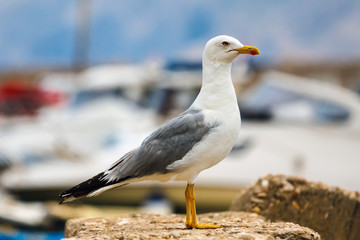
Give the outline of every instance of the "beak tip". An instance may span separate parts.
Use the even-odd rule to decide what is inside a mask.
[[[260,52],[258,48],[257,47],[244,45],[242,48],[234,49],[236,50],[241,54],[259,55],[260,55]]]

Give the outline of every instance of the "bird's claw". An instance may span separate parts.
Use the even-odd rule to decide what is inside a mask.
[[[190,223],[186,223],[186,228],[191,229],[214,229],[224,227],[221,225],[211,224],[207,224],[203,223],[203,224],[196,223],[194,224]]]

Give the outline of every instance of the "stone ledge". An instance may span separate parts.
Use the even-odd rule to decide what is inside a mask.
[[[282,175],[270,175],[261,178],[252,186],[248,188],[235,199],[230,210],[239,211],[246,211],[259,213],[272,221],[287,221],[296,223],[313,229],[319,233],[323,239],[332,240],[358,240],[360,235],[360,193],[349,191],[336,187],[331,187],[318,182],[312,182],[300,177],[289,177]]]
[[[215,223],[223,225],[223,228],[217,229],[186,229],[184,223],[185,215],[175,214],[168,216],[163,216],[155,214],[131,214],[120,217],[96,218],[88,218],[72,219],[67,221],[65,229],[65,240],[82,239],[232,239],[255,240],[320,240],[319,234],[309,228],[303,227],[293,223],[277,222],[270,222],[258,214],[245,212],[221,212],[219,213],[213,213],[203,214],[198,216],[200,223]]]

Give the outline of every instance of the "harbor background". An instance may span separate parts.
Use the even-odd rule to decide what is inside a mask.
[[[42,1],[17,0],[0,3],[0,239],[26,239],[34,235],[41,239],[57,239],[61,237],[65,219],[77,217],[112,215],[135,212],[184,213],[184,182],[161,183],[149,182],[134,184],[107,192],[98,197],[81,200],[72,204],[59,206],[55,200],[61,191],[91,177],[106,168],[128,151],[138,146],[145,137],[169,119],[185,110],[195,98],[201,86],[201,53],[207,40],[219,34],[232,35],[245,44],[259,47],[261,56],[241,56],[233,62],[232,75],[242,117],[242,130],[237,143],[228,157],[218,165],[201,173],[196,183],[199,212],[219,211],[228,209],[232,201],[241,190],[268,174],[294,175],[355,191],[360,191],[360,103],[359,99],[360,87],[360,3],[356,1],[278,2],[259,1],[255,3],[242,1],[184,1],[177,3],[160,0],[150,4],[142,0],[117,2],[73,1]]]

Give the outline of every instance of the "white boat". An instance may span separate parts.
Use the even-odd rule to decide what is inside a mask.
[[[201,173],[196,182],[199,206],[217,206],[221,209],[226,209],[239,190],[267,174],[276,174],[299,175],[314,181],[322,181],[327,184],[341,187],[351,190],[360,190],[360,147],[359,121],[360,105],[359,97],[350,91],[335,85],[314,80],[276,72],[270,72],[263,75],[263,79],[249,94],[242,104],[260,106],[256,97],[259,93],[264,93],[264,86],[278,93],[284,93],[285,97],[280,94],[274,95],[276,102],[267,107],[273,117],[271,121],[255,122],[243,121],[239,143],[227,158],[216,166]],[[81,156],[76,161],[62,160],[39,162],[26,166],[13,167],[1,176],[1,184],[10,191],[26,193],[34,197],[34,193],[51,190],[53,194],[91,177],[104,169],[128,151],[134,148],[159,125],[153,112],[129,111],[124,113],[125,106],[119,107],[119,113],[114,113],[115,103],[100,102],[89,109],[89,113],[85,114],[86,118],[73,119],[68,136],[63,132],[64,136],[70,137],[66,142],[70,143],[74,141],[72,145]],[[162,190],[172,202],[181,206],[183,202],[183,194],[185,183],[172,182],[165,184],[145,182],[126,186],[117,190],[109,191],[98,197],[87,200],[87,202],[93,202],[133,204],[142,202],[154,188]],[[95,141],[99,128],[122,139],[109,147],[104,147]],[[334,112],[320,112],[311,104],[320,100],[327,106],[341,106],[344,111],[340,111],[340,115],[347,112],[340,120]],[[270,91],[269,95],[260,95],[260,100],[268,104],[272,100]],[[120,128],[120,122],[129,124]],[[335,116],[334,120],[326,116]],[[71,136],[75,132],[80,136]]]

